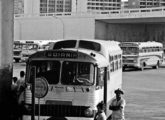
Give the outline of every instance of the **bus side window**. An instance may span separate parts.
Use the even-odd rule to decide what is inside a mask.
[[[96,87],[97,86],[103,86],[104,84],[104,74],[105,76],[104,72],[104,68],[98,68],[97,77]]]

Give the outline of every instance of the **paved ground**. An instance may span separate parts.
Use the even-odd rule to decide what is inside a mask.
[[[126,120],[165,120],[165,66],[163,66],[157,70],[151,69],[150,68],[145,70],[146,71],[128,71],[123,73],[123,89],[125,90],[125,94],[124,97],[126,98],[127,102],[126,111],[125,109],[126,116]]]

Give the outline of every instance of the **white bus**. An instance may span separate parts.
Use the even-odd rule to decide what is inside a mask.
[[[150,41],[146,42],[124,42],[120,43],[120,46],[123,51],[123,70],[124,70],[129,67],[133,67],[138,68],[141,70],[144,70],[145,67],[151,66],[156,69],[162,64],[163,60],[163,44],[158,42]]]
[[[26,68],[26,81],[27,87],[25,91],[25,100],[24,105],[26,109],[24,112],[23,119],[28,120],[35,117],[39,117],[40,120],[52,119],[65,118],[68,120],[93,120],[96,112],[96,106],[99,102],[104,101],[106,105],[106,109],[107,117],[111,112],[108,108],[111,100],[114,96],[114,90],[122,87],[122,51],[118,44],[114,41],[92,40],[83,39],[81,40],[74,40],[63,40],[56,42],[51,50],[47,50],[38,52],[29,57]],[[35,110],[35,114],[31,115],[33,112],[32,105]],[[30,90],[33,88],[35,83],[35,89]]]
[[[23,43],[20,42],[22,41],[17,40],[19,41],[14,41],[13,46],[13,58],[15,62],[19,62],[21,59],[21,55]]]

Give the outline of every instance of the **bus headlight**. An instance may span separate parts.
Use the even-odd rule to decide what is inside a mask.
[[[92,108],[88,107],[90,108],[87,108],[84,112],[85,116],[89,117],[93,116],[93,112]]]

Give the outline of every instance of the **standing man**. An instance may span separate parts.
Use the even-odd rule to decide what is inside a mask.
[[[22,92],[22,87],[24,87],[25,81],[25,72],[24,71],[20,71],[20,77],[17,81],[18,89],[19,92]]]
[[[112,110],[111,119],[112,120],[125,120],[124,114],[124,110],[126,103],[124,99],[121,95],[125,94],[124,93],[119,87],[117,90],[115,90],[116,97],[113,99],[109,107],[110,110]]]

